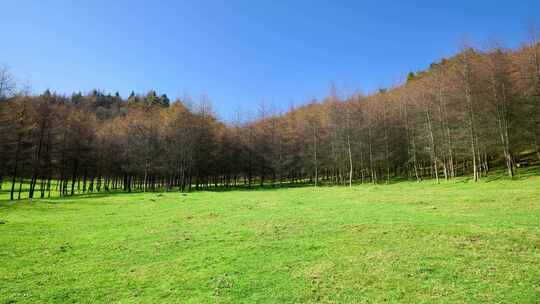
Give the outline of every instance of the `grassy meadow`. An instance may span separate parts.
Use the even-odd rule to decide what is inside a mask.
[[[385,303],[540,303],[540,176],[523,176],[511,181],[505,178],[487,178],[476,184],[465,179],[436,185],[432,182],[402,182],[389,185],[357,185],[353,187],[310,187],[227,191],[223,192],[104,194],[14,202],[7,201],[6,186],[0,196],[0,303]]]

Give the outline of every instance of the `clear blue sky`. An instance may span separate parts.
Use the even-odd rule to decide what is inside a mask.
[[[261,100],[284,109],[292,102],[299,104],[310,98],[325,96],[332,81],[341,93],[348,94],[356,90],[366,92],[398,82],[408,71],[422,69],[441,57],[453,54],[464,35],[479,46],[490,38],[496,38],[513,48],[526,39],[528,23],[540,24],[540,0],[508,1],[485,0],[423,1],[348,1],[284,0],[174,1],[100,0],[84,1],[2,0],[0,4],[1,18],[0,63],[8,64],[19,80],[30,83],[35,93],[50,88],[61,93],[84,92],[97,88],[112,92],[119,91],[124,97],[132,90],[139,92],[155,89],[173,98],[188,93],[196,99],[205,91],[210,97],[215,109],[222,118],[229,119],[238,108],[244,110],[255,109]]]

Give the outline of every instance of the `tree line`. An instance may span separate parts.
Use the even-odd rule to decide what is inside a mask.
[[[187,98],[171,102],[167,96],[151,91],[144,95],[132,93],[126,100],[118,94],[107,94],[96,90],[86,94],[60,95],[47,91],[39,95],[17,92],[12,78],[6,69],[0,69],[0,180],[13,199],[21,198],[21,192],[26,192],[28,198],[51,196],[51,192],[62,196],[103,191],[187,191],[212,187],[248,187],[269,185],[278,186],[298,183],[327,184],[341,184],[390,182],[394,178],[421,180],[427,178],[450,180],[458,176],[471,175],[476,182],[496,167],[503,167],[509,176],[513,176],[520,164],[540,161],[540,44],[533,40],[518,49],[507,49],[497,46],[484,51],[465,46],[458,54],[432,64],[424,71],[410,73],[403,84],[367,96],[360,94],[342,98],[333,88],[328,96],[280,114],[261,104],[254,119],[225,123],[217,119],[206,96],[196,105]]]

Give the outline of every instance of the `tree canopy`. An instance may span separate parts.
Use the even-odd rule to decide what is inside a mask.
[[[451,179],[457,176],[471,174],[475,181],[488,174],[494,166],[505,167],[510,177],[521,164],[540,160],[540,45],[534,42],[513,51],[497,47],[484,51],[466,48],[454,56],[432,64],[427,70],[410,73],[403,85],[380,90],[371,96],[355,95],[342,98],[333,88],[326,98],[280,113],[261,107],[257,119],[227,123],[218,121],[205,95],[197,107],[179,99],[171,103],[166,94],[158,94],[154,89],[143,95],[131,93],[127,99],[97,90],[65,96],[48,91],[36,96],[16,92],[12,78],[6,68],[0,70],[0,177],[11,179],[11,198],[20,197],[23,182],[30,182],[29,197],[49,195],[53,186],[63,195],[117,189],[129,191],[183,190],[215,186],[283,185],[293,183],[329,183],[350,185],[354,182],[387,182],[396,177],[420,180],[424,178]]]

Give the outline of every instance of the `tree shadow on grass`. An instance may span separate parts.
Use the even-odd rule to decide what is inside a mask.
[[[109,192],[100,192],[77,194],[65,196],[54,196],[42,198],[38,197],[31,200],[28,198],[22,198],[19,200],[0,199],[0,206],[6,205],[25,204],[34,204],[38,203],[43,204],[47,204],[68,203],[78,201],[82,198],[99,198],[114,197],[122,195],[136,194],[140,194],[144,192],[132,192],[114,191]]]
[[[260,185],[260,184],[248,186],[248,185],[227,186],[223,185],[198,188],[192,187],[191,191],[183,192],[176,188],[169,191],[160,191],[146,192],[138,191],[126,192],[121,190],[117,190],[106,192],[99,192],[81,193],[62,197],[58,196],[47,198],[36,198],[31,201],[27,198],[12,201],[8,199],[0,199],[0,207],[6,207],[21,204],[33,204],[37,203],[44,204],[52,204],[80,202],[80,198],[103,198],[147,194],[154,194],[158,196],[166,194],[176,194],[186,196],[190,194],[206,192],[213,192],[217,193],[238,191],[239,192],[260,192],[271,191],[281,189],[308,188],[316,188],[313,181],[306,180],[301,182],[292,183],[290,182]],[[507,177],[505,168],[498,168],[494,170],[486,177],[481,178],[479,182],[489,183],[495,181],[510,181],[525,180],[533,177],[540,176],[540,166],[529,166],[531,167],[519,168],[513,178]],[[355,181],[352,186],[381,186],[401,183],[406,182],[415,182],[415,179],[405,178],[391,178],[388,184],[385,179],[376,183]],[[461,176],[448,182],[456,184],[465,184],[472,183],[473,179],[471,176]],[[337,184],[326,181],[320,181],[317,187],[323,188],[338,187],[346,188],[349,184]],[[424,183],[429,182],[435,184],[433,179],[424,179],[418,183]],[[0,190],[0,197],[5,196],[10,191]]]

